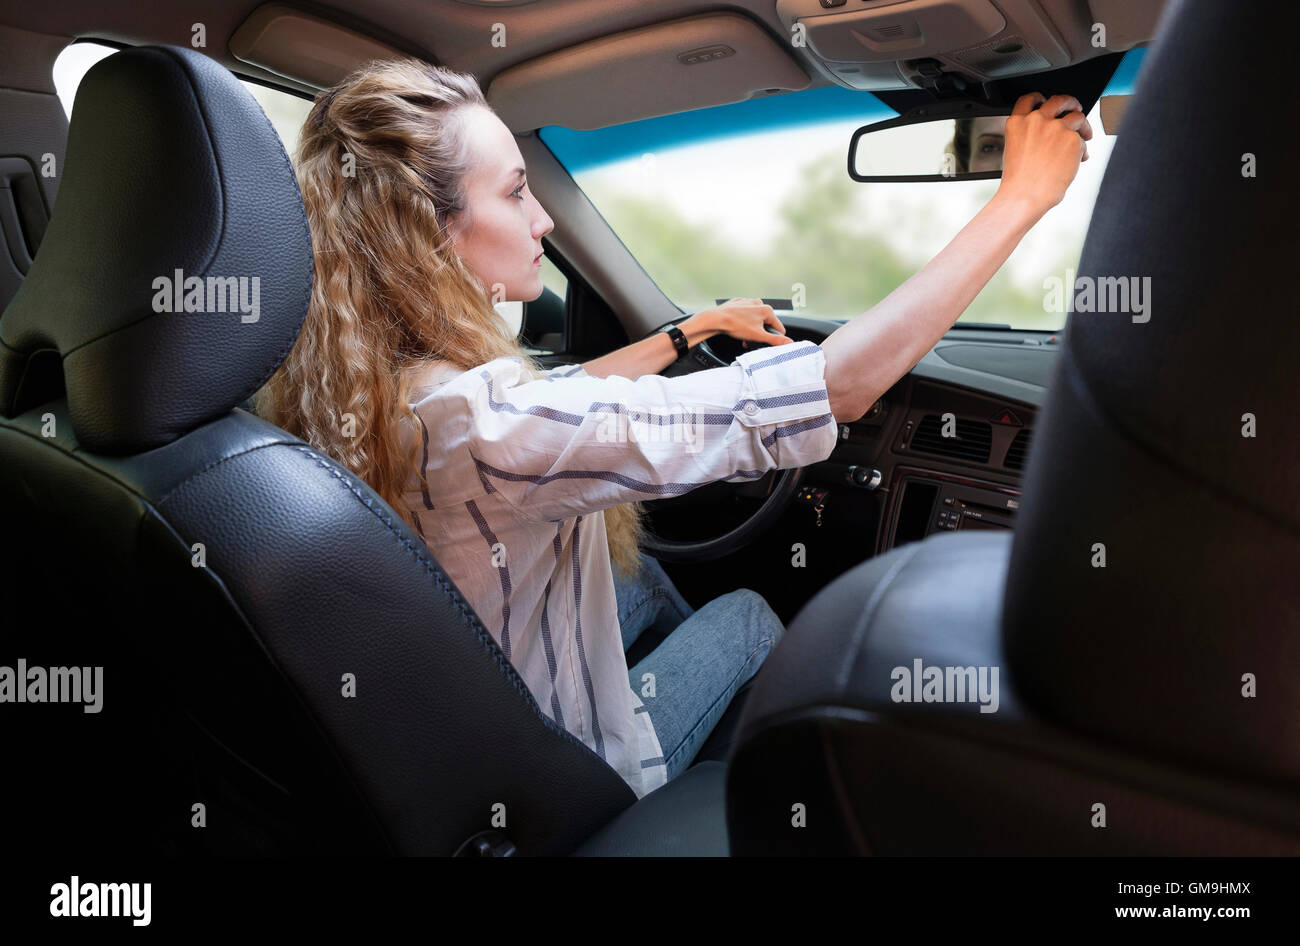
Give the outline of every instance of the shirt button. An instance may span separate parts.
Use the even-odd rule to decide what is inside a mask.
[[[756,402],[751,401],[746,404],[744,409],[747,414],[752,415],[758,412],[759,408]]]

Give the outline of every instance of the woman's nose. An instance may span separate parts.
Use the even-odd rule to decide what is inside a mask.
[[[540,239],[540,237],[550,233],[554,228],[554,223],[539,202],[537,204],[537,215],[534,221],[534,234],[536,238]]]

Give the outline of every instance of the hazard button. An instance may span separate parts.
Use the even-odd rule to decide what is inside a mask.
[[[1023,423],[1018,416],[1008,409],[1003,409],[992,418],[992,422],[998,424],[1016,426],[1023,426]]]

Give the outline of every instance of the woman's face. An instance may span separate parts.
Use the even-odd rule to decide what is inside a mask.
[[[466,180],[467,210],[450,222],[450,233],[459,255],[493,296],[492,301],[530,301],[540,296],[543,287],[540,273],[541,237],[553,229],[554,223],[526,186],[523,160],[513,135],[492,110],[472,106],[462,116],[471,156],[471,167]]]

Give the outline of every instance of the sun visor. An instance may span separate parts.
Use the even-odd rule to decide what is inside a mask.
[[[1104,133],[1108,135],[1118,135],[1120,125],[1132,96],[1128,94],[1123,95],[1116,95],[1102,96],[1099,101],[1100,115]]]
[[[549,124],[587,130],[646,118],[737,102],[757,96],[806,89],[810,84],[809,76],[782,45],[753,21],[739,14],[717,13],[690,17],[599,38],[516,65],[495,76],[487,91],[489,102],[508,127],[520,134]]]
[[[405,58],[405,54],[387,45],[318,17],[277,4],[269,4],[258,8],[243,22],[231,37],[229,47],[231,54],[242,61],[305,85],[320,89],[332,86],[358,67],[372,60]]]
[[[1154,37],[1165,5],[1164,0],[1157,2],[1134,2],[1130,0],[1089,0],[1089,8],[1092,16],[1093,28],[1104,27],[1104,46],[1111,51],[1125,51]]]

